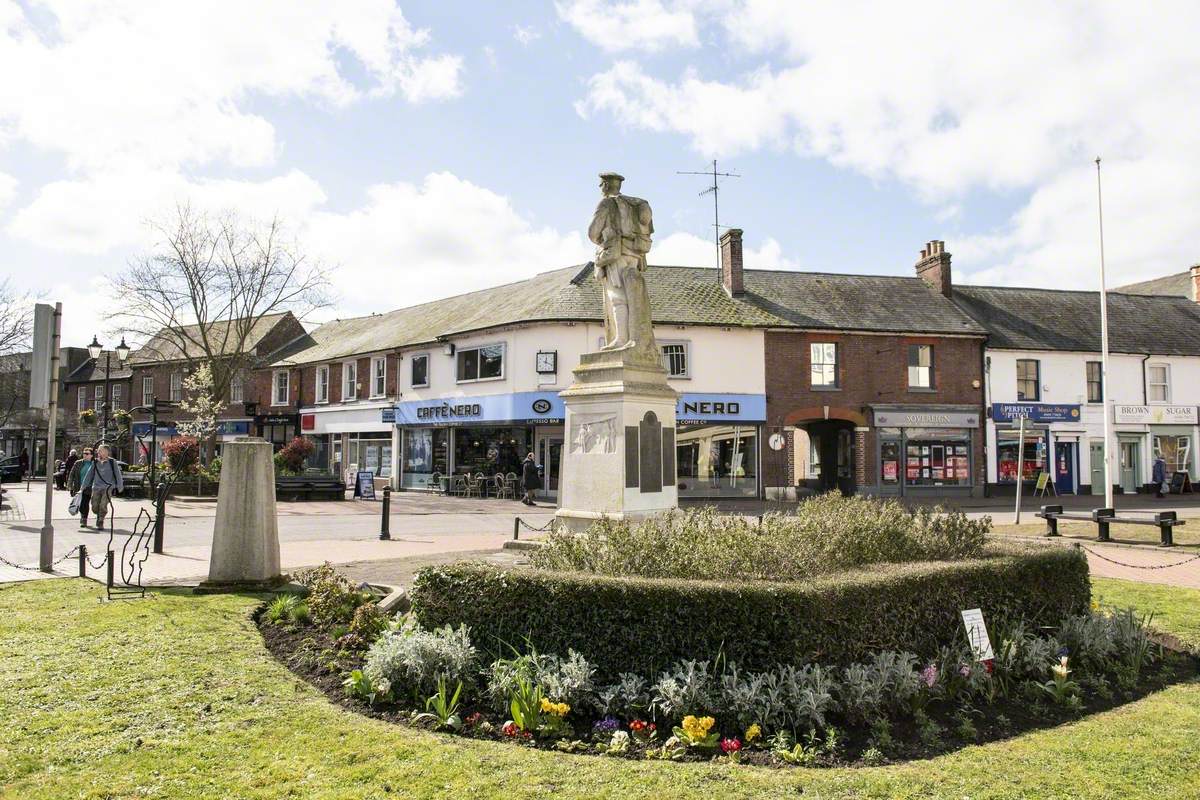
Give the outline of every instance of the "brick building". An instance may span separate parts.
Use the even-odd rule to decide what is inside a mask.
[[[808,491],[839,490],[880,495],[971,494],[982,492],[984,442],[981,434],[983,355],[986,331],[951,301],[950,259],[941,242],[930,242],[917,264],[915,277],[748,271],[744,275],[745,292],[759,297],[792,325],[767,331],[764,346],[767,381],[767,425],[770,447],[763,452],[766,496],[790,498]]]

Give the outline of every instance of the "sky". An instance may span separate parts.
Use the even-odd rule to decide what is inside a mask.
[[[1177,272],[1200,260],[1200,158],[1200,4],[1193,2],[858,3],[751,0],[569,0],[506,3],[278,0],[206,3],[67,0],[0,0],[0,269],[19,287],[64,304],[64,344],[82,344],[112,328],[108,277],[160,244],[151,227],[179,204],[256,219],[281,217],[305,252],[330,268],[337,302],[309,321],[380,312],[587,261],[593,253],[585,235],[603,170],[625,175],[624,192],[650,201],[657,228],[650,263],[714,266],[712,199],[704,177],[677,173],[718,167],[741,176],[721,183],[721,224],[744,229],[746,267],[908,275],[926,240],[945,239],[958,283],[1089,289],[1098,288],[1096,156],[1102,157],[1107,268],[1111,286]]]

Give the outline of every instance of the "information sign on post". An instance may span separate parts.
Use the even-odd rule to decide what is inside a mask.
[[[961,613],[969,645],[975,660],[981,662],[994,661],[994,653],[989,638],[981,609],[976,608],[962,611]]]

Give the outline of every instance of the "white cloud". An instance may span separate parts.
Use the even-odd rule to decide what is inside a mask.
[[[579,114],[613,117],[625,126],[682,134],[705,156],[723,156],[775,146],[880,179],[900,179],[945,216],[971,191],[1028,192],[1031,198],[1003,230],[962,241],[955,263],[987,280],[1042,282],[1053,268],[1057,285],[1086,284],[1095,258],[1094,176],[1087,175],[1091,158],[1101,153],[1111,168],[1108,229],[1110,265],[1118,281],[1182,268],[1195,259],[1194,214],[1200,203],[1200,126],[1195,109],[1200,92],[1200,56],[1192,33],[1200,27],[1200,5],[1183,2],[1165,4],[1016,2],[997,8],[940,2],[873,7],[867,25],[857,4],[801,4],[779,0],[748,0],[718,17],[736,55],[763,60],[758,68],[736,77],[705,77],[691,68],[672,80],[649,73],[638,63],[623,61],[592,77]]]
[[[0,213],[4,212],[15,197],[18,182],[16,178],[0,171]]]
[[[241,107],[252,96],[301,97],[339,107],[366,96],[401,95],[414,103],[459,94],[460,58],[451,55],[423,56],[418,53],[431,40],[427,30],[413,28],[390,0],[371,0],[346,4],[291,0],[245,3],[228,0],[202,3],[78,2],[51,0],[25,13],[8,3],[0,20],[0,128],[6,137],[23,139],[41,149],[62,153],[73,168],[111,170],[122,164],[164,168],[218,161],[246,167],[273,163],[277,147],[271,123]],[[363,78],[358,83],[346,77],[348,61]]]
[[[319,212],[308,220],[301,235],[310,252],[337,267],[337,289],[344,299],[339,310],[353,314],[395,308],[528,277],[538,272],[586,262],[594,250],[579,232],[561,232],[537,225],[514,208],[506,197],[445,172],[429,174],[420,185],[403,182],[376,185],[369,188],[366,204],[348,214]]]
[[[699,44],[696,21],[691,7],[694,3],[680,2],[663,4],[662,0],[568,0],[555,3],[559,17],[576,29],[585,39],[605,50],[614,52],[625,50],[654,51],[676,46],[694,47]]]
[[[537,39],[541,38],[541,33],[533,26],[525,26],[518,24],[512,26],[513,35],[515,40],[523,46],[527,46]]]
[[[648,258],[649,263],[667,266],[687,266],[714,267],[719,263],[715,241],[684,232],[675,232],[665,237],[656,238]],[[743,262],[746,269],[800,269],[800,263],[784,256],[781,245],[773,238],[768,238],[757,248],[743,246]]]

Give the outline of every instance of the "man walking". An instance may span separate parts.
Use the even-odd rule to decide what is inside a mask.
[[[76,493],[80,494],[80,502],[78,508],[80,519],[79,528],[86,528],[88,519],[91,494],[91,489],[83,489],[84,482],[90,479],[91,472],[94,467],[92,448],[85,447],[82,452],[82,456],[75,461],[68,473],[67,489],[73,498]]]
[[[106,444],[100,444],[96,450],[97,459],[83,486],[91,489],[91,506],[96,518],[96,528],[102,531],[109,508],[111,495],[123,492],[123,476],[120,468],[116,461],[110,457],[110,447]]]

